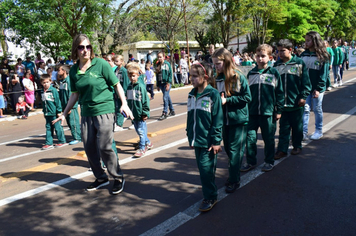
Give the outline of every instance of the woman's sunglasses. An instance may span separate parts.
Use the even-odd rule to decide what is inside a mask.
[[[88,51],[91,50],[92,50],[92,46],[90,45],[85,45],[87,46],[83,45],[79,45],[77,48],[79,49],[77,50],[83,51],[85,47]]]

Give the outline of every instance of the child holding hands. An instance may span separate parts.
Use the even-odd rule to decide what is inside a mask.
[[[140,67],[138,63],[132,62],[127,65],[128,76],[131,82],[128,87],[126,92],[127,102],[129,107],[133,114],[134,118],[133,123],[136,131],[140,138],[139,147],[138,151],[134,155],[134,157],[140,157],[144,156],[147,150],[152,149],[153,145],[150,141],[147,136],[147,126],[146,121],[150,114],[149,100],[147,92],[145,85],[139,82],[138,79],[140,75]]]
[[[215,183],[215,174],[217,158],[217,153],[221,150],[220,143],[222,139],[223,115],[221,100],[219,92],[210,85],[208,81],[212,78],[213,72],[212,66],[207,63],[197,63],[192,65],[190,73],[193,86],[194,87],[189,94],[188,99],[188,108],[187,125],[186,130],[190,147],[195,149],[195,155],[200,174],[200,176],[204,198],[199,208],[200,211],[210,211],[217,202],[217,187]]]
[[[60,143],[54,146],[56,147],[61,147],[67,145],[63,129],[60,123],[56,123],[52,124],[55,119],[60,116],[62,112],[62,108],[58,92],[51,84],[52,83],[50,75],[46,74],[42,74],[40,79],[43,89],[41,92],[42,103],[43,109],[43,113],[46,120],[46,141],[45,146],[42,147],[42,151],[43,150],[53,149],[53,130],[55,130],[57,137]]]

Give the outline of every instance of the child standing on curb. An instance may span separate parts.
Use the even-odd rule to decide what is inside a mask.
[[[51,77],[47,74],[43,74],[40,79],[43,89],[41,92],[42,103],[43,107],[43,113],[46,120],[46,141],[45,146],[42,147],[42,151],[43,150],[53,149],[53,130],[55,130],[57,137],[60,143],[54,146],[56,147],[61,147],[67,145],[64,134],[63,129],[60,123],[51,124],[55,119],[61,115],[62,109],[61,103],[59,97],[57,90],[51,85]]]
[[[61,102],[62,108],[63,111],[67,105],[69,98],[71,94],[70,88],[70,84],[69,73],[70,69],[68,65],[61,65],[58,70],[59,90],[59,97]],[[78,106],[78,101],[69,112],[66,118],[67,124],[71,131],[71,132],[73,139],[69,144],[70,145],[74,145],[80,142],[81,142],[81,133],[79,121]]]
[[[268,66],[268,61],[272,59],[272,47],[267,44],[263,44],[256,48],[256,56],[257,66],[250,71],[247,76],[252,96],[252,100],[249,105],[249,119],[247,137],[247,145],[246,156],[247,164],[246,162],[240,170],[245,172],[250,170],[256,166],[257,162],[257,131],[260,127],[263,140],[265,145],[264,150],[265,157],[262,171],[266,172],[272,170],[274,165],[275,143],[276,122],[281,116],[284,99],[284,94],[280,75],[276,69]]]
[[[147,126],[146,121],[149,117],[150,113],[149,101],[145,85],[138,81],[140,70],[140,66],[136,62],[132,62],[127,65],[127,69],[129,77],[131,82],[128,87],[126,92],[127,102],[129,107],[133,114],[134,118],[133,123],[136,131],[140,138],[139,147],[138,151],[134,155],[134,157],[140,157],[144,156],[147,150],[152,149],[153,145],[150,141],[147,136]]]
[[[213,62],[218,75],[215,81],[216,87],[220,94],[223,108],[223,133],[224,147],[229,159],[229,176],[226,182],[225,192],[232,193],[240,186],[240,170],[243,158],[246,140],[248,118],[248,104],[251,100],[251,93],[246,78],[235,66],[232,55],[227,49],[221,48],[215,50],[212,56]]]
[[[292,42],[287,39],[282,39],[277,44],[279,59],[274,66],[278,71],[281,76],[285,97],[281,118],[279,122],[280,126],[279,133],[279,139],[277,151],[274,157],[275,160],[286,157],[289,145],[291,129],[292,129],[292,137],[293,149],[291,152],[292,155],[298,155],[302,150],[303,128],[303,115],[305,102],[308,95],[310,94],[311,86],[307,68],[304,62],[296,56],[292,56],[293,46]]]
[[[217,153],[221,150],[220,143],[222,139],[223,114],[222,110],[221,99],[218,91],[208,84],[213,74],[213,70],[211,66],[206,63],[197,63],[192,65],[190,73],[193,86],[194,87],[189,94],[188,99],[188,105],[187,125],[186,130],[190,147],[195,149],[195,154],[200,176],[204,199],[199,207],[199,211],[210,211],[217,202],[217,187],[215,183],[215,174],[217,158]]]
[[[5,102],[3,92],[3,87],[1,83],[0,84],[0,118],[5,118],[7,117],[3,115],[3,110],[5,107]]]
[[[310,79],[312,87],[311,94],[307,97],[306,104],[304,109],[303,126],[303,138],[307,140],[309,118],[311,109],[312,106],[315,116],[315,131],[310,137],[310,139],[315,140],[320,139],[323,135],[322,129],[323,125],[323,115],[322,104],[324,93],[326,89],[326,81],[327,62],[330,61],[330,56],[326,49],[320,34],[315,31],[311,31],[306,34],[305,39],[305,43],[306,51],[302,52],[301,58],[305,63],[308,69]]]

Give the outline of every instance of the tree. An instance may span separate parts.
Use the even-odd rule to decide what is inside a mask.
[[[139,24],[136,19],[140,11],[135,8],[143,2],[143,0],[124,0],[115,7],[114,4],[104,4],[104,5],[100,14],[100,19],[99,28],[95,29],[101,53],[106,53],[109,51],[115,51],[116,47],[125,43],[130,43],[133,35],[140,31],[143,25]]]
[[[39,0],[35,1],[29,0],[3,0],[1,10],[5,17],[5,28],[13,29],[16,33],[9,39],[17,44],[23,45],[27,42],[36,50],[41,50],[55,58],[64,53],[69,53],[72,39],[79,33],[85,33],[90,34],[97,21],[98,15],[102,8],[109,0],[49,0],[51,1]]]
[[[280,25],[284,23],[286,18],[285,12],[283,8],[285,0],[251,0],[247,7],[248,11],[248,15],[252,18],[253,24],[253,29],[250,35],[251,41],[255,41],[259,44],[263,44],[271,38],[273,30],[267,26],[270,20],[275,22],[275,23]]]

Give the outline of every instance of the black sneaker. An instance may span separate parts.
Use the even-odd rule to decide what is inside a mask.
[[[176,115],[174,110],[173,110],[169,112],[168,116],[175,116]]]
[[[255,168],[256,165],[252,165],[247,163],[244,163],[242,167],[241,166],[240,171],[245,172],[246,172],[254,168]]]
[[[167,118],[167,114],[163,113],[162,112],[161,118],[160,116],[158,120],[163,120]]]
[[[109,184],[109,182],[108,178],[104,179],[101,180],[97,179],[96,178],[95,182],[91,183],[86,189],[88,191],[92,191],[96,190],[101,187],[105,186]]]
[[[113,186],[112,190],[112,194],[118,194],[122,192],[124,188],[125,180],[123,177],[121,182],[120,180],[115,180]]]
[[[208,200],[204,199],[201,204],[199,208],[199,211],[204,212],[211,210],[213,207],[217,202],[216,198],[215,200]]]
[[[226,183],[225,192],[228,193],[232,193],[237,189],[240,187],[240,182],[230,183],[230,181],[227,185]]]

